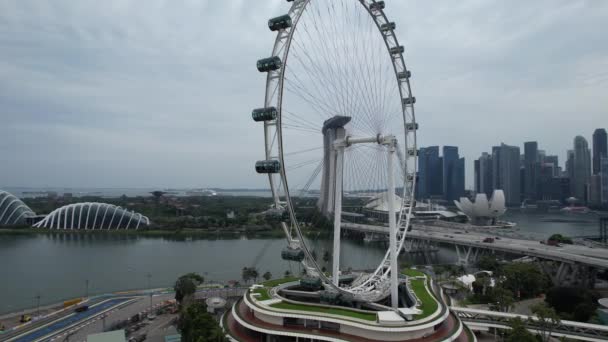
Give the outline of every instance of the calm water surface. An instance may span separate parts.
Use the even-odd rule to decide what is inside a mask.
[[[230,239],[178,241],[163,238],[131,237],[112,235],[75,235],[58,233],[54,235],[0,236],[0,314],[35,306],[35,295],[40,294],[42,304],[53,303],[85,294],[87,279],[89,283],[88,292],[94,294],[148,287],[147,274],[151,274],[150,283],[152,287],[171,286],[178,276],[188,272],[197,272],[204,275],[206,279],[219,281],[240,280],[241,269],[246,266],[256,266],[261,274],[269,270],[274,276],[281,276],[287,269],[297,274],[300,270],[297,263],[290,263],[280,259],[280,251],[285,245],[284,239]],[[545,236],[555,233],[570,235],[585,235],[596,234],[598,230],[597,217],[593,215],[573,216],[558,214],[532,214],[511,210],[504,218],[518,223],[519,232]],[[382,243],[368,244],[356,241],[342,241],[342,263],[344,267],[363,268],[374,268],[383,256],[385,250]],[[448,247],[443,247],[433,263],[448,263],[456,261],[455,253]],[[323,238],[309,242],[319,256],[331,248],[331,241]],[[402,260],[415,264],[428,262],[421,258],[413,259],[408,256]]]

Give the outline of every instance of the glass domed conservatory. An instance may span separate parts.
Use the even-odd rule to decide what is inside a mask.
[[[140,214],[114,205],[103,203],[88,202],[72,204],[57,209],[52,212],[33,226],[38,228],[63,229],[107,230],[112,229],[138,229],[143,225],[148,226],[150,223],[149,218]]]
[[[9,193],[5,191],[0,190],[0,226],[11,226],[22,225],[26,224],[26,220],[36,215],[25,203],[23,203],[20,199]]]

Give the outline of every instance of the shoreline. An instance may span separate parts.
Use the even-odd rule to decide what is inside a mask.
[[[247,228],[225,229],[200,229],[194,228],[172,229],[157,229],[123,230],[91,230],[65,229],[29,228],[0,228],[0,236],[7,235],[53,235],[62,234],[85,235],[120,235],[150,237],[165,237],[188,238],[201,237],[205,238],[220,237],[240,237],[244,236],[251,237],[276,238],[283,238],[284,234],[282,230],[275,229],[273,230],[247,230]]]

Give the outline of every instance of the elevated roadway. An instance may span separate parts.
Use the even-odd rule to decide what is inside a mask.
[[[411,239],[425,240],[437,243],[446,243],[464,247],[463,256],[459,256],[461,263],[465,263],[480,249],[498,251],[513,254],[531,256],[547,260],[593,267],[599,269],[608,269],[608,249],[577,245],[549,246],[537,240],[530,240],[505,237],[497,237],[496,232],[467,231],[448,227],[413,224],[411,230],[407,232],[407,237]],[[342,223],[342,228],[369,233],[382,234],[388,234],[388,227],[350,223]],[[482,242],[487,238],[494,238],[493,242]]]
[[[129,297],[106,299],[90,305],[88,311],[78,312],[67,312],[62,316],[42,321],[38,321],[26,328],[17,330],[10,334],[0,335],[0,340],[8,342],[27,342],[44,341],[84,321],[89,320],[100,315],[128,304],[135,299]]]
[[[489,328],[506,329],[510,329],[509,320],[519,317],[524,321],[527,329],[534,333],[541,333],[542,329],[538,321],[538,317],[517,314],[475,309],[458,307],[450,307],[451,311],[457,315],[467,326],[473,330],[486,330]],[[562,320],[559,325],[553,328],[551,335],[554,337],[565,337],[569,339],[597,342],[608,340],[608,326],[570,321]]]

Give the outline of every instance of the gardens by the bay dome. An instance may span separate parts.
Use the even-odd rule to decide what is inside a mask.
[[[35,213],[24,203],[20,199],[8,192],[0,190],[0,226],[15,226],[22,225],[26,224],[26,219],[35,216]]]

